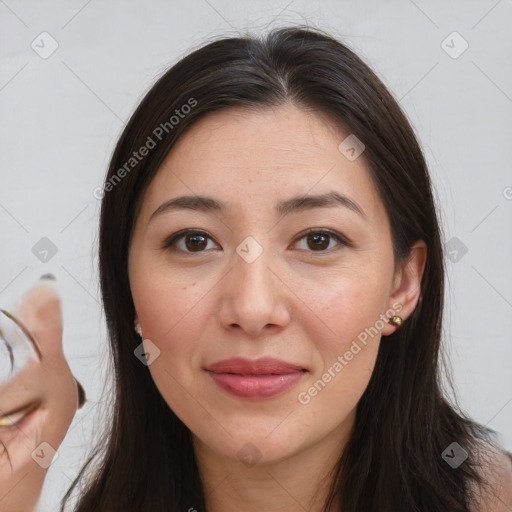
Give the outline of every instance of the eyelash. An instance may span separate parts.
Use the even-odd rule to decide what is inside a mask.
[[[213,240],[204,230],[184,229],[172,235],[165,240],[161,248],[163,250],[177,250],[175,246],[176,242],[190,234],[201,235],[208,239]],[[311,228],[297,237],[294,243],[295,243],[309,235],[315,234],[326,235],[338,241],[340,246],[352,247],[352,243],[347,238],[336,232],[329,230]],[[194,251],[181,251],[180,251],[190,255],[198,253],[202,253],[206,252],[205,250],[193,252]],[[329,250],[309,251],[306,252],[319,253],[331,253],[333,249]]]

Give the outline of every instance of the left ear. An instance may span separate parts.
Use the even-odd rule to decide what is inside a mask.
[[[405,321],[408,316],[412,314],[418,302],[421,292],[421,282],[426,262],[427,252],[427,248],[426,243],[422,240],[418,240],[411,248],[410,254],[407,260],[397,271],[394,277],[393,290],[389,300],[388,308],[392,310]],[[386,336],[392,334],[397,328],[396,326],[388,323],[382,331],[382,335]]]

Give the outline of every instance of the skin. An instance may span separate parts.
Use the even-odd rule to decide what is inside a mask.
[[[129,277],[138,323],[148,350],[155,345],[160,352],[148,368],[163,398],[193,433],[194,447],[206,492],[208,512],[320,510],[321,492],[312,498],[319,487],[325,491],[327,469],[332,468],[353,427],[356,406],[369,381],[375,362],[381,336],[390,335],[396,327],[388,323],[306,406],[298,401],[298,393],[311,387],[366,327],[373,326],[381,314],[398,303],[402,319],[411,314],[418,300],[427,247],[421,240],[414,245],[409,262],[395,273],[389,221],[383,205],[373,185],[363,156],[350,162],[337,148],[347,134],[323,118],[288,105],[276,109],[253,112],[232,109],[207,115],[182,136],[164,162],[146,192],[136,223],[129,253]],[[297,386],[272,399],[249,400],[228,395],[215,384],[203,367],[234,355],[253,359],[268,355],[308,369]],[[344,206],[317,208],[279,218],[273,211],[276,202],[292,197],[323,193],[332,190],[347,195],[363,209],[365,218]],[[169,211],[148,220],[163,202],[181,195],[207,195],[226,203],[226,212]],[[320,250],[300,233],[308,228],[331,229],[352,240],[352,247],[341,245],[332,237]],[[171,248],[161,249],[168,236],[186,228],[201,229],[209,235],[199,252],[183,237]],[[249,264],[235,250],[248,235],[257,240],[264,252]],[[238,451],[260,457],[255,465],[244,464]]]
[[[0,419],[29,405],[28,413],[20,423],[0,427],[0,511],[5,512],[29,512],[36,506],[53,453],[50,449],[57,450],[64,438],[78,406],[78,396],[77,385],[63,354],[62,341],[62,319],[60,299],[51,283],[40,281],[22,296],[15,310],[10,312],[31,332],[41,350],[41,360],[30,360],[9,382],[0,387]],[[32,456],[33,452],[41,465]]]
[[[489,485],[483,489],[478,489],[472,483],[471,488],[475,495],[475,501],[473,509],[476,512],[510,512],[512,509],[512,460],[505,453],[494,450],[479,453],[483,477]]]

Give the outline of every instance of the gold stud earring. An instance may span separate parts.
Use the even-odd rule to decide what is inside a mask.
[[[394,315],[396,316],[391,317],[389,321],[389,322],[397,327],[400,327],[402,323],[402,319],[400,316]]]

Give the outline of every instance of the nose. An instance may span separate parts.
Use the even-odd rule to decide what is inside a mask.
[[[282,331],[290,321],[293,294],[286,285],[286,279],[273,269],[277,265],[272,265],[271,258],[266,257],[266,251],[250,264],[237,256],[233,268],[222,281],[220,318],[224,328],[233,330],[240,329],[251,337],[257,337],[263,334],[270,334],[270,331]]]

